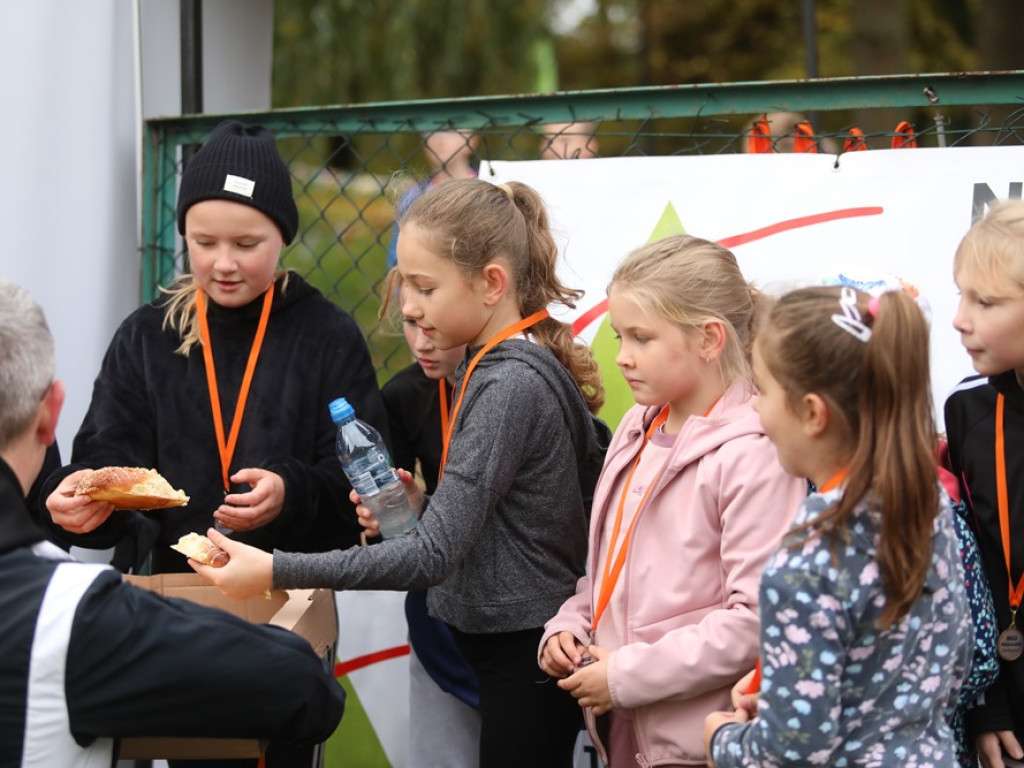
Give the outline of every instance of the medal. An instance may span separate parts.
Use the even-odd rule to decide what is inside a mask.
[[[1024,634],[1015,627],[1016,608],[1011,608],[1011,618],[1009,626],[999,634],[997,642],[997,650],[999,657],[1007,661],[1013,661],[1020,657],[1024,651]]]
[[[1003,551],[1008,573],[1010,606],[1010,622],[1007,628],[1000,633],[997,640],[997,653],[1001,659],[1011,662],[1021,657],[1024,652],[1024,634],[1015,625],[1016,614],[1024,594],[1024,574],[1014,587],[1011,569],[1011,557],[1008,490],[1007,486],[1005,452],[1003,425],[1005,402],[1004,394],[1000,393],[997,397],[996,410],[996,434],[995,443],[997,502]]]

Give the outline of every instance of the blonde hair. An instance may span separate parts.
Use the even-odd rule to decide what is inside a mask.
[[[985,217],[975,223],[961,240],[954,257],[954,275],[966,270],[1002,293],[1009,282],[1016,291],[1016,295],[1024,294],[1024,201],[1016,199],[1001,202],[993,206]]]
[[[871,295],[843,286],[800,288],[777,300],[758,336],[758,352],[771,376],[781,385],[794,409],[809,392],[823,398],[849,452],[843,495],[836,505],[806,526],[807,533],[831,536],[834,553],[837,537],[847,540],[847,524],[856,506],[865,500],[880,513],[881,523],[878,556],[886,602],[879,624],[884,627],[897,622],[921,594],[931,559],[931,537],[939,499],[929,361],[928,323],[914,299],[902,291],[887,291],[877,300],[877,318],[871,314]],[[850,296],[852,291],[861,326],[859,338],[850,328],[839,297]]]
[[[510,266],[510,280],[521,316],[526,317],[554,303],[573,308],[584,292],[565,286],[556,274],[558,249],[550,230],[546,209],[540,195],[528,185],[511,181],[502,188],[480,179],[456,179],[434,187],[416,199],[402,217],[400,227],[415,223],[426,238],[432,253],[449,259],[467,277],[475,276],[496,259],[504,258]],[[576,339],[569,324],[550,317],[530,328],[537,343],[550,349],[578,383],[591,413],[597,413],[604,402],[604,390],[597,364],[589,347]],[[381,309],[382,316],[397,288],[398,271],[392,270],[388,277]]]
[[[712,242],[688,235],[678,235],[664,238],[635,250],[617,267],[608,288],[609,292],[614,289],[646,309],[685,329],[697,329],[709,318],[722,323],[727,337],[718,363],[725,384],[740,379],[752,383],[751,354],[756,324],[770,300],[746,281],[733,254],[727,249]]]
[[[169,297],[164,304],[164,315],[162,326],[164,330],[171,328],[177,332],[183,341],[174,352],[187,358],[193,346],[200,342],[199,326],[196,309],[196,296],[199,286],[193,274],[187,273],[176,278],[168,288],[159,287],[160,292]],[[285,269],[276,269],[271,284],[281,279],[281,293],[284,294],[288,281],[289,271]]]

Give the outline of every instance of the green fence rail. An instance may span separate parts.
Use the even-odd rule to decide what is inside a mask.
[[[291,169],[301,228],[282,260],[354,316],[367,338],[381,382],[411,361],[396,325],[377,318],[394,226],[395,209],[408,189],[425,182],[440,163],[427,148],[427,137],[440,132],[463,131],[463,141],[471,142],[474,160],[538,159],[546,147],[567,162],[581,150],[565,149],[559,139],[581,139],[600,156],[683,155],[750,151],[755,145],[766,151],[814,151],[841,154],[859,145],[872,150],[894,146],[947,147],[1024,143],[1024,71],[1009,71],[658,87],[334,106],[156,119],[145,122],[142,221],[142,297],[148,301],[188,265],[175,224],[176,189],[186,148],[201,144],[215,125],[226,117],[265,125],[275,132],[281,152]],[[808,122],[795,130],[785,113],[800,113]],[[769,127],[761,144],[750,143],[759,125]]]

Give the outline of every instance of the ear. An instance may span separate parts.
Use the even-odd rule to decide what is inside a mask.
[[[704,359],[715,360],[722,352],[726,343],[727,335],[723,321],[707,317],[700,326],[702,337],[700,349],[700,354]]]
[[[496,262],[491,262],[484,267],[480,278],[483,282],[483,294],[485,306],[494,306],[506,295],[509,285],[508,274],[504,266]]]
[[[804,433],[810,437],[819,437],[825,432],[829,425],[830,416],[827,403],[821,396],[815,393],[809,393],[804,395],[800,402],[799,415]]]
[[[56,428],[65,398],[65,387],[60,379],[54,381],[41,402],[36,430],[40,443],[47,446],[52,445],[56,438]]]

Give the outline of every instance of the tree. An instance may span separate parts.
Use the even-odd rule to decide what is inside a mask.
[[[550,37],[547,11],[550,0],[377,0],[373,2],[350,0],[290,0],[275,4],[275,43],[273,97],[275,107],[448,97],[529,91],[536,80],[537,66],[533,53],[538,42]]]

